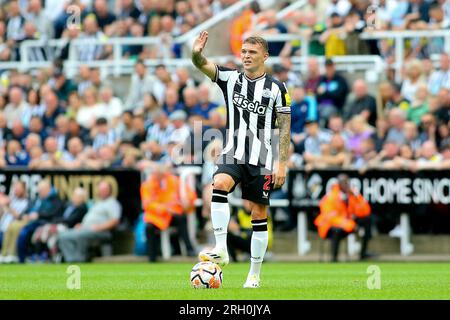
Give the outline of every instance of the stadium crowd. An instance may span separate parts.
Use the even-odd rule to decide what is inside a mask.
[[[51,68],[38,70],[36,74],[2,71],[0,86],[0,168],[20,167],[32,169],[62,168],[67,169],[89,168],[96,169],[116,167],[167,170],[174,165],[195,163],[203,165],[202,192],[206,218],[214,160],[221,151],[221,143],[202,139],[206,129],[213,129],[225,136],[226,112],[220,91],[208,80],[194,78],[188,68],[179,68],[172,73],[163,63],[150,71],[142,60],[164,56],[179,57],[182,52],[169,40],[185,32],[235,1],[187,1],[117,0],[113,11],[105,0],[46,1],[46,7],[38,0],[24,1],[2,1],[0,13],[0,61],[20,60],[19,43],[25,39],[48,38],[95,38],[125,36],[157,36],[166,40],[167,47],[149,48],[142,46],[130,46],[123,52],[136,60],[126,96],[118,96],[114,81],[102,77],[99,69],[81,66],[76,77],[70,80],[63,71],[62,64],[67,57],[68,49],[64,48]],[[402,81],[398,84],[390,71],[374,91],[363,77],[350,82],[348,75],[338,73],[332,57],[347,54],[379,54],[390,64],[394,63],[393,43],[389,41],[365,41],[354,36],[367,29],[366,14],[370,1],[309,1],[305,8],[290,15],[283,21],[278,21],[273,10],[261,10],[256,2],[232,23],[230,49],[234,54],[241,38],[262,23],[261,34],[301,33],[310,37],[310,49],[306,73],[293,72],[290,57],[300,54],[301,41],[270,43],[270,54],[284,57],[283,62],[272,66],[268,71],[285,83],[292,97],[292,141],[289,168],[353,168],[364,170],[372,168],[417,170],[450,168],[450,56],[444,52],[443,40],[409,39],[406,48]],[[120,209],[110,196],[107,185],[102,187],[104,200],[113,208],[106,220],[97,221],[93,212],[78,208],[87,201],[85,191],[78,190],[69,204],[63,205],[55,196],[54,187],[44,184],[40,187],[38,204],[32,204],[20,182],[11,194],[0,197],[0,232],[4,233],[3,256],[24,261],[28,242],[40,254],[39,242],[46,241],[51,253],[56,241],[51,237],[42,238],[38,228],[50,223],[53,234],[63,233],[62,251],[70,252],[66,260],[85,259],[86,248],[82,239],[92,239],[91,234],[65,230],[85,224],[96,233],[114,229],[120,216]],[[379,1],[378,7],[383,29],[418,30],[446,29],[450,27],[450,1],[391,1]],[[82,8],[82,28],[66,28],[67,7],[71,3]],[[111,53],[106,46],[93,48],[86,44],[79,54],[86,61],[108,57]],[[434,66],[430,59],[433,54],[439,54],[438,66]],[[51,215],[45,207],[61,208],[58,214]],[[82,211],[74,221],[67,221],[76,209]],[[323,66],[318,62],[317,55],[328,56]],[[180,159],[176,149],[190,150]],[[226,66],[240,68],[232,60]]]

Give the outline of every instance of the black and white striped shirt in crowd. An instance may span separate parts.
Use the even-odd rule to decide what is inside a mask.
[[[275,128],[276,114],[281,113],[291,114],[290,97],[284,84],[271,76],[266,74],[254,79],[250,79],[242,72],[216,65],[216,75],[214,80],[219,86],[223,92],[228,111],[226,144],[222,154],[231,155],[241,163],[246,163],[271,170],[274,154],[272,142],[273,132]]]

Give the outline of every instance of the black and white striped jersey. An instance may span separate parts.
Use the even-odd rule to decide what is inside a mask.
[[[214,80],[219,86],[223,92],[228,111],[227,124],[227,134],[225,145],[222,154],[233,157],[240,162],[272,170],[274,151],[272,142],[277,113],[290,113],[290,97],[284,84],[270,75],[265,74],[255,79],[250,79],[242,72],[216,65],[216,75]]]

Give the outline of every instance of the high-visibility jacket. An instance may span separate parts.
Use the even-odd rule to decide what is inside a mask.
[[[184,200],[188,207],[183,207],[181,196],[180,181],[179,177],[170,173],[166,173],[159,180],[155,175],[150,175],[148,179],[142,183],[140,190],[141,194],[142,203],[144,211],[144,222],[151,223],[161,230],[167,229],[170,225],[172,218],[172,214],[182,214],[189,211],[194,207],[194,203],[197,198],[196,192],[186,185],[183,193],[185,198]]]
[[[234,55],[238,57],[240,56],[243,39],[242,38],[245,32],[249,30],[252,24],[252,19],[254,15],[252,10],[248,9],[243,12],[242,15],[233,20],[231,24],[230,37],[230,42],[231,50]]]
[[[319,236],[325,239],[330,228],[335,227],[342,229],[349,233],[353,231],[356,225],[353,217],[363,218],[371,214],[371,209],[369,204],[361,194],[355,195],[350,195],[348,198],[348,206],[342,197],[342,192],[340,189],[338,184],[335,184],[330,191],[330,192],[323,197],[320,202],[320,213],[313,223],[318,227]]]

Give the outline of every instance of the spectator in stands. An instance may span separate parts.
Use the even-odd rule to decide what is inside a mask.
[[[322,151],[322,145],[327,144],[330,142],[332,136],[329,131],[325,129],[321,129],[317,120],[315,119],[307,119],[305,122],[305,130],[307,134],[304,143],[304,156],[307,155],[319,156]]]
[[[11,43],[7,41],[6,34],[6,22],[2,20],[0,20],[0,61],[7,61],[11,60],[13,51],[12,53]]]
[[[433,141],[428,140],[423,143],[420,150],[420,155],[417,160],[417,167],[419,168],[423,166],[424,167],[427,165],[439,164],[442,160],[442,155],[440,154],[439,153],[435,142]]]
[[[417,18],[424,22],[428,23],[430,18],[429,15],[429,9],[430,5],[429,1],[421,0],[411,0],[409,1],[408,2],[408,6],[405,19]]]
[[[441,88],[445,88],[450,90],[450,56],[446,53],[442,53],[440,56],[440,65],[439,69],[434,71],[430,76],[428,83],[428,88],[431,94],[434,95],[438,94]]]
[[[255,26],[255,20],[257,20],[257,16],[261,11],[258,1],[252,1],[248,7],[242,12],[240,16],[235,18],[231,23],[230,30],[230,47],[231,51],[236,57],[240,57],[243,38],[245,33],[249,31],[254,24]]]
[[[19,141],[17,140],[10,140],[7,142],[6,149],[5,160],[7,165],[10,166],[25,166],[29,163],[29,158],[27,154],[23,149]]]
[[[14,121],[17,120],[22,120],[22,116],[27,107],[27,103],[24,101],[23,92],[19,87],[14,86],[9,89],[8,95],[8,99],[9,103],[8,103],[3,111],[6,118],[8,127],[11,128]]]
[[[413,152],[414,157],[416,157],[418,151],[419,151],[422,141],[421,142],[418,136],[418,128],[415,122],[410,121],[406,121],[403,127],[403,132],[405,139],[405,144],[409,147],[410,147],[412,152]]]
[[[26,102],[26,107],[22,115],[23,123],[25,127],[28,127],[31,117],[34,116],[42,117],[45,111],[45,105],[41,104],[39,92],[33,89],[28,92]]]
[[[184,101],[183,110],[190,116],[192,112],[192,110],[196,107],[199,102],[198,90],[194,87],[186,87],[183,91],[183,95]]]
[[[103,109],[102,115],[107,118],[108,121],[113,127],[117,125],[120,116],[123,110],[123,106],[122,102],[119,98],[114,96],[113,88],[108,86],[103,86],[100,91],[100,104],[102,105]]]
[[[343,18],[337,12],[333,12],[330,17],[330,22],[328,28],[320,36],[320,42],[324,44],[325,48],[325,57],[330,58],[336,56],[346,55],[345,31],[343,27]]]
[[[45,111],[42,117],[43,124],[45,129],[49,131],[53,128],[55,127],[55,125],[56,119],[59,115],[64,113],[63,109],[60,104],[57,96],[55,92],[51,91],[50,91],[44,96],[43,96]]]
[[[386,139],[388,140],[395,141],[399,145],[401,145],[405,142],[405,138],[403,132],[403,127],[406,120],[407,120],[407,116],[406,112],[398,108],[394,108],[389,111],[388,116],[388,120],[390,128],[387,133]]]
[[[27,211],[27,223],[20,231],[17,241],[17,246],[19,262],[24,263],[27,256],[29,254],[32,235],[37,228],[46,223],[51,222],[62,214],[62,208],[63,204],[57,194],[56,190],[53,188],[48,180],[42,180],[38,185],[38,197]]]
[[[319,85],[321,78],[320,67],[318,59],[315,57],[309,57],[307,61],[307,73],[304,85],[305,87],[306,93],[307,95],[311,95],[315,94]]]
[[[100,117],[96,119],[95,126],[91,130],[92,148],[96,151],[100,150],[104,146],[115,146],[117,141],[117,137],[114,130],[109,128],[108,121],[105,117]]]
[[[326,19],[326,13],[328,9],[327,8],[329,5],[329,0],[308,0],[306,5],[304,7],[305,12],[311,12],[316,17],[318,21],[325,21]]]
[[[140,107],[142,103],[144,94],[147,93],[156,94],[157,92],[156,87],[161,86],[161,84],[155,76],[148,74],[147,69],[143,60],[138,60],[135,65],[134,69],[135,71],[132,75],[127,97],[125,103],[124,110],[134,110]]]
[[[86,17],[89,11],[86,9],[86,5],[83,1],[77,0],[71,1],[65,1],[61,10],[54,20],[55,36],[56,38],[60,38],[66,28],[68,27],[67,24],[71,15],[75,11],[80,12],[80,20],[83,21]],[[49,15],[56,15],[53,11],[58,12],[57,9],[61,4],[60,0],[55,3],[55,0],[51,0],[54,3],[48,3],[50,0],[47,0],[46,5],[47,10]],[[73,26],[73,25],[68,28],[70,30],[77,30],[79,26]],[[50,5],[53,10],[48,10]],[[73,10],[69,10],[70,6],[72,6]]]
[[[78,92],[80,96],[84,96],[85,92],[85,90],[93,86],[92,82],[91,81],[91,72],[90,68],[86,65],[80,65],[79,67],[78,78],[76,82],[77,82]]]
[[[116,17],[113,13],[109,11],[108,6],[108,4],[106,0],[94,0],[93,8],[92,12],[95,16],[98,23],[99,28],[102,30],[108,25],[109,25],[116,21]]]
[[[414,99],[413,99],[407,114],[407,119],[414,122],[419,125],[421,117],[429,111],[429,98],[428,89],[426,84],[420,84],[417,88]]]
[[[59,233],[58,246],[62,253],[65,262],[87,262],[90,258],[88,250],[90,246],[99,241],[102,242],[112,240],[112,232],[119,224],[122,212],[122,208],[120,204],[114,196],[111,184],[105,180],[103,180],[97,184],[97,190],[99,199],[94,201],[93,205],[88,211],[80,224],[76,224],[74,228]]]
[[[372,168],[393,169],[399,169],[400,165],[396,160],[400,153],[400,145],[396,141],[390,140],[386,140],[382,147],[382,150],[368,163],[368,167]]]
[[[336,134],[331,137],[329,144],[325,144],[321,146],[321,155],[316,155],[308,153],[304,153],[305,169],[310,170],[314,168],[345,167],[349,165],[351,161],[351,154],[346,150],[345,146],[345,142],[341,135]]]
[[[285,25],[277,19],[275,10],[270,9],[266,11],[265,10],[264,14],[267,24],[263,31],[263,34],[268,35],[286,34],[288,31]],[[269,52],[270,56],[279,56],[285,44],[283,41],[268,41]]]
[[[67,139],[69,139],[73,137],[78,137],[85,143],[89,142],[89,140],[88,131],[80,126],[78,122],[74,119],[70,119],[69,122],[69,130],[67,135]]]
[[[83,98],[84,102],[78,111],[76,119],[81,126],[86,129],[90,129],[94,124],[97,117],[101,116],[102,108],[101,104],[98,101],[98,95],[96,90],[94,87],[90,87],[85,90]]]
[[[74,169],[81,168],[84,160],[83,152],[84,150],[84,145],[82,141],[79,137],[73,137],[68,140],[67,145],[67,151],[65,159],[62,160],[61,165],[63,168],[68,169]]]
[[[65,107],[67,106],[68,98],[70,93],[76,91],[77,89],[76,85],[69,79],[67,79],[65,73],[60,69],[58,68],[54,70],[53,77],[49,81],[50,86],[55,92],[61,104]]]
[[[154,113],[161,110],[161,107],[158,101],[154,95],[149,93],[144,94],[144,95],[142,108],[139,108],[134,111],[135,116],[136,115],[142,115],[147,125],[151,124],[152,118]]]
[[[420,124],[420,128],[419,139],[423,142],[429,140],[436,141],[437,131],[437,122],[436,118],[433,114],[429,113],[427,113],[422,116]]]
[[[39,0],[30,0],[28,4],[27,12],[25,16],[26,16],[26,20],[31,22],[37,27],[42,39],[54,39],[54,30],[52,22],[49,18],[47,14],[42,7],[42,2]]]
[[[82,46],[77,46],[78,52],[79,61],[89,61],[103,59],[109,55],[111,50],[109,46],[101,45],[93,43],[86,43]],[[79,39],[94,40],[102,40],[105,36],[101,30],[99,29],[98,22],[94,14],[90,14],[86,16],[83,22],[83,32],[80,34]]]
[[[27,195],[26,186],[23,181],[17,180],[12,187],[13,193],[9,196],[3,193],[0,193],[0,247],[1,251],[0,258],[0,263],[8,263],[16,261],[15,256],[15,246],[11,249],[12,240],[17,240],[17,238],[11,239],[11,232],[8,232],[8,229],[12,223],[12,229],[14,229],[21,217],[29,205],[29,200]],[[14,255],[10,255],[9,252],[14,252]]]
[[[367,250],[367,245],[371,235],[371,219],[370,221],[371,208],[366,199],[354,189],[350,187],[349,177],[345,174],[340,174],[337,178],[338,182],[334,184],[330,192],[323,197],[320,202],[320,213],[317,217],[314,222],[318,229],[319,236],[324,239],[331,238],[332,248],[332,262],[338,262],[339,245],[340,241],[348,235],[356,230],[357,222],[354,221],[359,219],[359,223],[364,229],[364,234],[362,247],[360,255],[361,260],[369,257]]]
[[[87,193],[83,188],[77,187],[73,192],[70,200],[64,206],[64,210],[62,216],[56,219],[51,223],[46,224],[38,228],[33,234],[32,241],[36,254],[40,256],[41,261],[46,261],[49,257],[51,261],[58,262],[62,259],[58,253],[57,241],[58,239],[58,234],[74,227],[81,222],[88,209],[86,204],[87,198]]]
[[[442,122],[448,123],[450,120],[450,89],[442,88],[439,92],[437,98],[436,105],[437,103],[437,109],[433,110],[436,117],[438,119]]]
[[[205,126],[209,126],[209,115],[210,111],[218,107],[217,104],[210,101],[210,96],[209,85],[203,84],[198,87],[198,103],[191,109],[190,118],[195,117],[202,121]]]
[[[134,1],[132,0],[121,0],[116,2],[116,5],[120,8],[117,10],[118,14],[117,18],[121,20],[127,20],[131,18],[131,19],[136,20],[138,19],[140,15],[140,11],[135,5]]]
[[[133,130],[133,114],[134,113],[129,110],[123,112],[117,125],[114,129],[116,133],[116,135],[119,141],[126,141],[131,142],[135,134],[135,130]]]
[[[160,111],[154,113],[154,116],[152,120],[153,125],[148,129],[147,134],[147,141],[151,142],[155,142],[161,146],[165,146],[170,140],[174,127],[171,123],[166,113]]]
[[[448,3],[444,4],[441,4],[437,2],[439,1],[435,1],[430,4],[429,11],[430,20],[429,24],[429,28],[432,29],[448,29],[450,26],[450,21],[449,19],[448,12],[446,17],[445,6],[448,8]]]
[[[401,86],[395,83],[386,82],[382,82],[379,86],[379,94],[382,101],[383,109],[386,114],[391,109],[395,108],[399,108],[407,112],[410,107],[410,102],[402,96],[401,91]]]
[[[31,133],[29,133],[26,138],[25,141],[25,150],[29,156],[32,148],[36,146],[41,146],[42,142],[42,140],[39,134]]]
[[[39,116],[32,116],[32,119],[31,117],[28,130],[28,134],[33,133],[39,135],[42,141],[46,139],[48,137],[48,133],[47,130],[44,129],[44,126],[42,120]]]
[[[292,61],[288,58],[282,58],[281,64],[275,64],[273,67],[273,71],[274,77],[285,84],[290,93],[294,88],[299,87],[303,85],[302,80],[299,73],[292,71]]]
[[[349,93],[348,84],[345,78],[336,73],[336,67],[332,59],[327,59],[325,63],[325,75],[321,76],[316,92],[321,125],[323,126],[331,115],[336,114],[341,114],[348,94]]]
[[[12,123],[10,134],[7,138],[7,140],[15,139],[19,142],[22,147],[25,143],[26,138],[28,134],[28,130],[24,127],[21,120],[17,119]]]
[[[13,44],[20,40],[24,38],[24,32],[23,27],[25,23],[25,19],[21,14],[19,5],[18,1],[14,0],[10,1],[7,9],[8,16],[7,21],[7,39]]]
[[[347,132],[344,127],[344,121],[341,115],[335,115],[331,117],[330,118],[328,122],[328,129],[334,134],[341,134],[344,138],[347,136]]]
[[[425,84],[425,80],[423,77],[423,71],[422,64],[420,60],[414,59],[407,63],[406,67],[406,79],[403,81],[401,91],[402,96],[409,101],[411,101],[414,99],[417,89],[421,84]]]
[[[186,87],[195,87],[196,83],[190,76],[189,70],[185,68],[177,68],[175,72],[176,73],[176,77],[175,81],[177,85],[180,102],[184,104],[184,101],[183,92]]]
[[[132,121],[132,129],[134,133],[132,140],[133,145],[137,148],[140,148],[141,144],[146,141],[147,135],[147,130],[145,126],[144,116],[140,115],[134,115]]]
[[[149,262],[156,262],[158,253],[158,239],[160,232],[166,230],[172,225],[176,227],[180,238],[182,239],[186,247],[188,256],[196,256],[195,252],[190,240],[187,228],[187,223],[186,214],[191,213],[194,208],[194,203],[197,197],[195,191],[186,185],[182,185],[179,177],[171,173],[167,167],[162,165],[154,165],[154,171],[141,186],[142,207],[144,208],[144,220],[147,224],[146,233],[147,235]]]
[[[51,134],[57,140],[58,148],[61,151],[66,149],[67,145],[69,129],[70,127],[69,120],[65,115],[61,114],[56,119],[55,124],[55,128],[52,129]]]
[[[346,140],[346,148],[354,154],[352,155],[358,156],[362,155],[362,143],[366,140],[372,135],[374,131],[372,127],[370,127],[365,118],[361,115],[355,115],[351,120],[349,124],[349,133]]]
[[[187,118],[187,114],[183,111],[182,110],[178,110],[173,113],[169,116],[169,120],[170,120],[174,128],[174,129],[169,139],[170,142],[173,142],[177,144],[182,144],[189,138],[190,134],[190,129],[188,125],[186,123]]]
[[[352,90],[352,94],[353,98],[349,103],[345,111],[345,119],[347,120],[351,119],[354,115],[362,115],[370,125],[375,126],[376,118],[377,118],[376,101],[374,97],[369,94],[367,83],[362,79],[357,79],[353,84]]]
[[[165,97],[164,102],[162,106],[163,111],[168,115],[173,112],[179,110],[183,110],[185,109],[183,104],[179,102],[179,98],[178,91],[173,87],[168,87],[165,92]]]
[[[291,136],[293,141],[296,145],[300,143],[304,138],[304,131],[305,121],[308,119],[318,119],[317,109],[315,103],[311,103],[311,99],[306,99],[304,90],[301,86],[293,90],[292,94],[291,117]]]
[[[352,9],[345,18],[344,23],[345,41],[346,55],[363,55],[370,54],[370,49],[369,45],[366,40],[361,39],[360,36],[366,27],[366,23],[362,20],[358,10]],[[362,3],[362,1],[359,2]]]
[[[371,138],[367,138],[361,142],[360,148],[361,152],[359,155],[355,154],[352,160],[351,167],[360,171],[362,175],[366,169],[369,163],[377,156],[377,152],[375,147],[375,143],[373,139]]]

